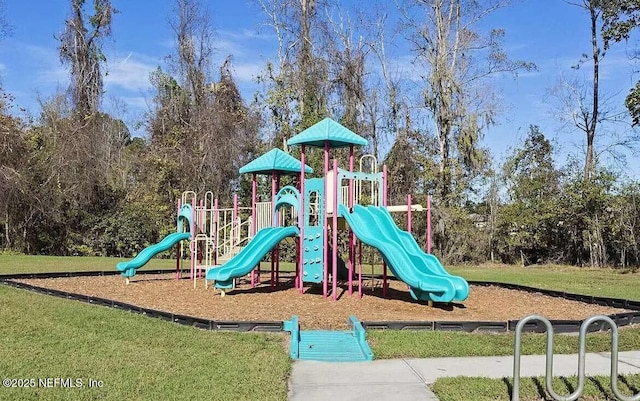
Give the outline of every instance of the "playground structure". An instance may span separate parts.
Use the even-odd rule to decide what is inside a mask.
[[[185,192],[178,206],[177,231],[156,244],[147,248],[131,261],[118,263],[118,269],[127,280],[154,255],[173,246],[178,247],[177,272],[180,264],[180,244],[188,238],[190,255],[190,277],[194,284],[204,274],[223,294],[234,287],[236,278],[251,274],[251,287],[260,282],[260,261],[271,251],[271,287],[279,282],[279,243],[286,238],[293,238],[296,243],[295,287],[303,294],[305,283],[322,284],[324,298],[330,296],[336,301],[339,270],[338,230],[343,226],[348,229],[347,262],[343,272],[346,278],[348,295],[353,294],[356,280],[360,298],[363,290],[362,243],[371,246],[381,253],[383,261],[383,293],[386,297],[388,270],[408,285],[411,296],[417,300],[445,302],[464,301],[470,292],[467,282],[460,277],[450,275],[430,252],[430,213],[427,219],[427,253],[423,252],[411,234],[411,212],[422,209],[421,205],[412,205],[410,195],[406,206],[387,207],[387,176],[386,165],[379,172],[374,156],[367,155],[360,159],[360,171],[354,171],[354,146],[365,146],[367,141],[331,119],[325,119],[288,140],[288,146],[300,146],[301,157],[300,161],[278,149],[273,149],[240,169],[240,173],[252,174],[252,199],[250,207],[239,207],[237,196],[234,196],[233,208],[222,209],[210,191],[200,200],[194,192]],[[307,147],[319,147],[324,149],[324,171],[320,178],[306,178],[313,170],[305,164]],[[257,174],[271,175],[271,202],[257,202]],[[349,170],[340,169],[335,158],[330,169],[330,149],[349,147]],[[391,217],[389,211],[407,211],[407,231],[400,230]],[[298,187],[288,186],[280,187],[281,174],[299,174]],[[370,162],[370,171],[364,171],[363,162]]]

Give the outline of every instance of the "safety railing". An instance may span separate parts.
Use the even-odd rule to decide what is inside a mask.
[[[559,401],[573,401],[579,398],[584,391],[585,373],[586,335],[589,328],[594,322],[604,322],[611,328],[611,364],[610,375],[611,389],[615,397],[622,401],[640,401],[640,393],[630,396],[622,395],[618,388],[618,327],[610,317],[602,315],[596,315],[584,320],[580,327],[579,336],[578,371],[578,384],[574,392],[565,396],[557,394],[553,388],[553,327],[549,320],[539,315],[529,315],[520,320],[516,326],[515,335],[513,375],[512,401],[519,401],[521,346],[521,337],[523,329],[528,322],[538,321],[544,324],[546,328],[546,355],[545,382],[546,390],[553,399]]]

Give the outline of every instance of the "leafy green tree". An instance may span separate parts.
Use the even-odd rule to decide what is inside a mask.
[[[611,225],[612,237],[609,254],[611,259],[619,261],[619,265],[624,268],[630,265],[635,271],[640,265],[640,183],[636,181],[632,182],[624,183],[612,199],[607,209],[611,211],[612,219]]]
[[[559,181],[560,175],[553,162],[553,146],[537,126],[530,126],[529,133],[522,146],[514,151],[503,167],[510,202],[501,208],[501,237],[504,242],[502,253],[505,260],[512,261],[519,260],[522,265],[544,262],[550,259],[555,248],[554,242],[558,239],[556,229],[558,212],[556,204],[560,191]]]
[[[565,242],[567,255],[564,261],[581,266],[588,265],[596,267],[606,266],[610,262],[608,258],[611,233],[611,225],[613,221],[609,207],[617,176],[605,168],[595,168],[591,181],[585,181],[577,163],[574,159],[565,168],[558,205],[560,212],[558,224],[562,224],[567,236]]]
[[[18,220],[16,213],[19,209],[21,204],[20,200],[23,196],[25,190],[28,186],[25,180],[25,173],[28,168],[26,163],[29,159],[30,153],[23,122],[9,114],[14,99],[0,88],[0,220],[2,224],[2,235],[0,239],[0,248],[13,248],[17,246],[20,220]]]
[[[599,4],[602,10],[602,21],[601,32],[603,39],[605,52],[614,43],[628,40],[633,30],[640,25],[640,0],[600,0]],[[625,104],[632,118],[634,126],[640,124],[640,82],[639,80],[630,91],[625,100]]]

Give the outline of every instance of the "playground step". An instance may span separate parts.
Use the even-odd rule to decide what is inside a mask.
[[[329,361],[335,362],[344,361],[363,361],[367,360],[360,346],[357,338],[353,332],[343,331],[300,331],[299,354],[299,359],[304,360]]]
[[[373,360],[373,355],[365,337],[365,331],[360,322],[352,315],[349,320],[353,327],[352,331],[334,331],[322,330],[300,331],[297,316],[293,316],[291,321],[284,321],[284,330],[291,332],[291,337],[290,356],[294,359],[335,362],[344,362]]]

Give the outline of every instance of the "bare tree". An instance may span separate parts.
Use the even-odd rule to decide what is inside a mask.
[[[555,112],[561,121],[584,134],[586,139],[584,168],[583,172],[585,181],[590,181],[594,172],[598,155],[604,152],[612,154],[616,159],[619,155],[616,148],[629,148],[636,138],[611,131],[607,132],[605,127],[609,124],[621,124],[626,125],[625,116],[622,105],[618,106],[613,103],[613,96],[609,96],[603,93],[600,81],[601,63],[606,54],[604,50],[610,43],[605,43],[603,21],[611,10],[613,2],[602,0],[581,0],[579,1],[566,1],[566,3],[578,7],[589,15],[590,49],[589,53],[584,53],[577,64],[572,67],[575,71],[588,67],[585,77],[576,76],[568,78],[562,75],[558,78],[558,82],[549,92],[556,102]],[[598,138],[608,138],[608,143],[601,150],[596,149],[596,142]]]
[[[265,73],[260,79],[265,85],[265,99],[272,128],[275,132],[274,145],[280,145],[280,141],[285,142],[294,133],[311,125],[327,115],[328,70],[326,55],[327,45],[322,41],[326,36],[327,25],[324,19],[325,13],[319,12],[328,8],[324,0],[256,0],[267,18],[266,25],[273,29],[278,41],[277,64],[268,61]]]
[[[177,0],[169,20],[177,45],[176,52],[169,57],[171,75],[159,69],[152,74],[151,79],[156,92],[148,122],[152,146],[151,159],[156,166],[155,170],[172,172],[163,176],[152,171],[154,191],[169,196],[164,201],[172,201],[178,194],[176,188],[188,188],[200,192],[211,190],[217,196],[223,197],[230,194],[238,179],[238,169],[255,144],[259,120],[245,104],[233,79],[231,57],[227,57],[220,68],[220,78],[216,80],[212,77],[215,32],[209,15],[200,0]]]
[[[69,90],[72,98],[75,111],[82,119],[96,112],[99,108],[103,92],[103,68],[106,58],[101,48],[101,42],[103,38],[110,36],[112,16],[116,11],[111,5],[111,0],[94,0],[94,15],[85,15],[83,8],[86,0],[71,0],[71,14],[65,23],[65,30],[60,38],[60,57],[62,62],[70,67],[71,83]]]
[[[206,83],[211,73],[211,58],[213,54],[213,40],[215,35],[210,15],[199,1],[189,0],[176,0],[170,24],[176,39],[176,54],[170,58],[179,75],[184,81],[184,85],[190,90],[196,107],[202,107],[205,101]]]
[[[493,123],[497,108],[494,92],[485,84],[488,77],[501,73],[513,73],[534,68],[533,64],[523,61],[512,61],[500,45],[505,33],[504,29],[494,29],[483,35],[475,30],[477,24],[494,11],[508,5],[507,0],[494,0],[481,2],[469,0],[408,0],[400,7],[406,36],[411,43],[416,65],[425,84],[423,94],[425,108],[431,115],[435,132],[439,142],[439,193],[444,202],[449,202],[455,175],[462,176],[461,169],[471,173],[486,163],[486,155],[478,146],[484,128]]]
[[[336,93],[335,100],[329,107],[341,123],[355,132],[364,133],[364,107],[366,100],[365,80],[366,76],[366,60],[368,48],[361,32],[355,24],[350,15],[337,7],[335,15],[328,17],[329,33],[328,61],[333,91]]]
[[[408,109],[408,104],[403,99],[401,83],[401,74],[397,67],[392,64],[393,55],[389,53],[389,47],[394,48],[395,34],[389,32],[390,21],[388,11],[383,8],[374,8],[372,13],[361,13],[360,18],[369,24],[365,27],[367,38],[365,42],[368,49],[370,69],[379,73],[369,74],[365,107],[368,116],[369,134],[373,143],[373,153],[378,158],[380,145],[385,139],[394,140],[399,137],[402,131],[402,111]],[[405,127],[406,132],[412,127]]]

